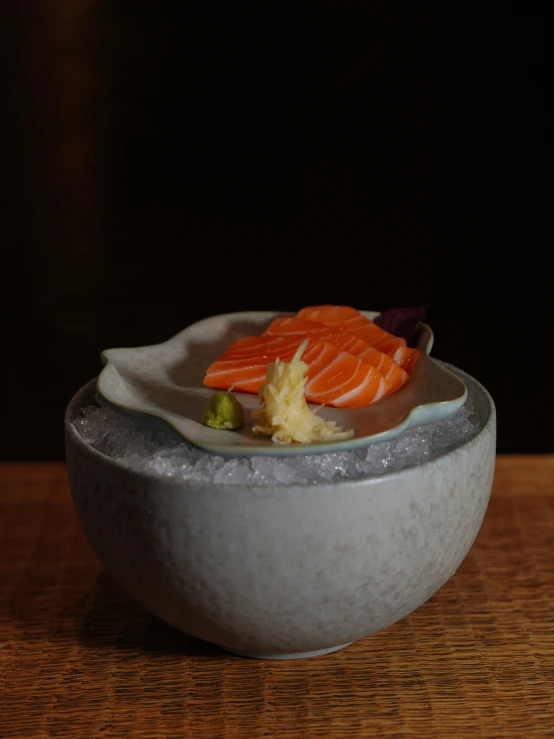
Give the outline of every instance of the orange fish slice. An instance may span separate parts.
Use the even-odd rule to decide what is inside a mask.
[[[421,351],[415,348],[411,348],[406,346],[401,346],[389,352],[389,356],[410,375],[411,375],[421,355]]]
[[[318,339],[329,343],[360,358],[365,363],[374,366],[392,384],[389,393],[395,392],[409,379],[409,375],[393,358],[371,346],[362,339],[343,331],[337,330],[323,324],[291,317],[284,317],[273,320],[262,336],[296,336],[300,338]]]
[[[390,391],[391,385],[375,367],[327,342],[309,339],[307,347],[302,356],[302,361],[308,365],[304,395],[309,402],[351,408],[367,406],[383,397]],[[282,361],[291,361],[301,342],[297,336],[289,337],[260,336],[237,340],[207,369],[203,384],[210,387],[228,389],[233,386],[235,390],[256,393],[265,381],[268,366],[278,358]]]
[[[318,306],[305,307],[294,316],[299,319],[313,321],[327,325],[335,329],[348,332],[362,339],[375,348],[390,356],[392,351],[401,346],[406,346],[405,338],[397,337],[381,328],[357,310],[347,306],[324,305]]]

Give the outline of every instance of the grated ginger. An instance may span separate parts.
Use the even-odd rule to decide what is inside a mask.
[[[265,384],[261,386],[259,391],[263,406],[251,412],[253,417],[260,420],[260,424],[253,427],[254,433],[270,436],[275,444],[305,443],[320,441],[346,439],[355,435],[353,430],[345,431],[334,422],[324,420],[309,409],[304,394],[304,389],[307,379],[304,375],[309,366],[300,359],[308,343],[306,339],[298,349],[290,362],[282,362],[278,359],[268,367]]]

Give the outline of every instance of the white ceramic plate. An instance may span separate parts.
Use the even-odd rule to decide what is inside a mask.
[[[345,429],[355,429],[355,435],[351,439],[310,444],[276,445],[268,438],[253,435],[249,411],[259,406],[258,396],[246,393],[234,393],[245,408],[246,423],[241,430],[233,431],[212,429],[202,424],[202,418],[209,399],[215,390],[202,385],[206,369],[233,341],[245,335],[260,335],[274,318],[287,314],[275,312],[241,312],[214,316],[195,323],[164,343],[152,346],[106,350],[102,353],[103,369],[98,378],[97,389],[102,399],[124,411],[141,414],[168,424],[189,443],[218,454],[239,456],[256,454],[279,455],[318,453],[349,449],[389,439],[409,428],[434,422],[454,414],[465,402],[468,390],[457,376],[429,357],[433,342],[432,330],[425,324],[421,324],[416,345],[423,353],[410,380],[398,391],[367,407],[354,409],[326,407],[319,412],[323,418],[335,421]],[[379,313],[362,311],[367,317],[373,319]]]

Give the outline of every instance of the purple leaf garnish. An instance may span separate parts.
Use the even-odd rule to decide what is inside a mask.
[[[397,336],[402,337],[406,340],[408,346],[411,346],[420,322],[424,321],[427,313],[428,305],[423,306],[391,308],[383,312],[374,319],[374,323],[386,331]]]

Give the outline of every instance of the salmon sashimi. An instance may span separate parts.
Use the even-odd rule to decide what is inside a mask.
[[[365,363],[359,358],[327,342],[308,338],[308,344],[302,355],[302,360],[308,367],[306,374],[307,381],[304,390],[306,400],[313,403],[353,408],[366,406],[380,399],[390,392],[391,384],[374,366]],[[265,383],[267,370],[270,364],[278,359],[282,361],[290,361],[301,343],[298,336],[262,336],[258,337],[246,337],[235,342],[214,362],[207,369],[203,384],[210,387],[257,393],[261,385]]]
[[[415,348],[411,348],[406,346],[400,346],[390,352],[389,356],[401,367],[405,370],[408,375],[411,375],[421,355],[421,351]]]
[[[318,339],[329,343],[361,359],[361,361],[374,367],[388,380],[391,386],[389,393],[396,392],[409,378],[409,374],[391,357],[375,348],[370,346],[366,341],[346,332],[334,329],[327,325],[293,317],[284,317],[275,319],[261,336],[276,336]]]
[[[235,360],[239,355],[243,358],[249,358],[256,357],[276,359],[282,350],[289,351],[291,346],[291,337],[277,335],[273,336],[262,335],[264,336],[247,336],[239,339],[234,342],[222,353],[218,359],[223,359],[228,355],[232,356]],[[297,347],[300,343],[297,337],[294,337],[294,342]]]
[[[392,352],[401,346],[407,346],[404,338],[395,336],[384,330],[357,310],[347,306],[323,305],[317,306],[305,307],[296,314],[296,318],[324,324],[336,329],[350,333],[364,340],[371,346],[390,356]]]

